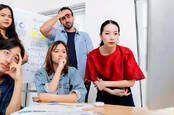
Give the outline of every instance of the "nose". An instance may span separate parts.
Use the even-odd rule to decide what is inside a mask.
[[[13,56],[12,55],[7,57],[6,58],[6,62],[10,63],[12,60]]]

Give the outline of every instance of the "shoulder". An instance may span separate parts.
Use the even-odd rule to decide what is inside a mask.
[[[91,57],[96,56],[99,51],[99,47],[95,49],[88,53],[88,57]]]
[[[78,70],[74,67],[69,66],[68,69],[68,73],[70,74],[76,72],[78,72]]]
[[[127,47],[119,45],[117,45],[117,47],[121,53],[125,55],[128,55],[132,54],[132,51]]]
[[[40,75],[45,76],[47,75],[47,74],[46,70],[44,69],[46,68],[42,68],[38,69],[35,73],[36,78],[38,76],[42,76]]]
[[[78,32],[80,35],[86,37],[84,38],[89,38],[89,34],[87,32],[79,31]]]

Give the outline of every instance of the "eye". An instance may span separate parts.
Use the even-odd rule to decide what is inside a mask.
[[[66,53],[66,51],[61,51],[64,53]]]
[[[113,33],[116,35],[118,35],[118,33]]]
[[[13,61],[17,63],[19,62],[19,61],[18,57],[13,57]]]
[[[4,51],[4,55],[7,56],[9,56],[10,52],[9,54],[9,51]]]
[[[107,35],[109,35],[109,33],[104,33]]]
[[[4,17],[6,15],[4,14],[0,14],[0,16]]]

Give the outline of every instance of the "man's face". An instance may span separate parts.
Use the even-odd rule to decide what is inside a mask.
[[[73,18],[72,14],[70,10],[64,10],[59,13],[62,13],[62,16],[64,17],[60,18],[60,22],[65,28],[66,29],[71,29],[73,27],[74,21],[74,16]]]

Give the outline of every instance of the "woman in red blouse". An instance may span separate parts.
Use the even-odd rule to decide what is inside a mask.
[[[140,80],[145,78],[137,63],[131,50],[128,48],[118,45],[117,46],[118,39],[119,41],[120,29],[118,23],[112,20],[106,20],[102,25],[100,31],[100,37],[102,41],[99,48],[94,49],[94,50],[89,53],[87,59],[87,63],[85,75],[85,81],[93,81],[94,84],[97,88],[98,89],[96,101],[101,101],[105,103],[106,104],[123,105],[128,106],[134,106],[134,103],[131,92],[130,87],[134,86],[135,80]]]

